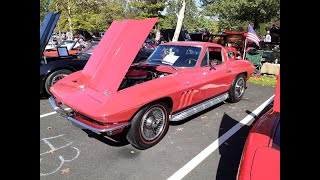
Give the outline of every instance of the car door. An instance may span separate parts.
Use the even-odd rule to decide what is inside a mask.
[[[200,66],[202,73],[202,77],[203,85],[201,89],[203,95],[205,99],[218,95],[229,90],[230,86],[232,82],[232,74],[231,76],[232,71],[229,67],[228,58],[227,60],[226,52],[220,47],[207,47],[206,54],[203,59]],[[211,65],[210,67],[210,63],[215,63]]]
[[[179,91],[179,95],[176,97],[179,97],[179,102],[178,109],[182,109],[200,102],[204,100],[204,97],[202,91],[201,93],[202,83],[201,76],[201,72],[190,69],[191,70],[187,70],[187,72],[183,73],[180,77],[176,78],[176,85],[180,87],[181,91]]]

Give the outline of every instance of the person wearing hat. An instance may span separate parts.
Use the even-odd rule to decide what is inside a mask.
[[[269,43],[271,43],[271,38],[270,31],[267,31],[267,34],[264,40],[264,42]]]

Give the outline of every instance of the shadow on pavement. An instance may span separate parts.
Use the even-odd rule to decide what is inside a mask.
[[[98,140],[101,142],[102,142],[111,146],[116,146],[116,147],[128,145],[129,143],[126,138],[126,133],[127,135],[128,130],[125,129],[122,133],[111,136],[108,136],[104,134],[98,134],[89,130],[84,129],[82,130],[88,134],[88,137],[97,139]]]
[[[243,149],[247,137],[255,121],[261,117],[271,106],[267,106],[260,114],[259,112],[258,116],[254,116],[254,121],[249,125],[243,125],[241,129],[240,129],[228,139],[223,143],[219,147],[219,153],[221,156],[219,162],[219,164],[216,175],[216,180],[235,180],[236,178],[238,169],[240,162]],[[220,126],[219,133],[219,137],[220,137],[233,127],[239,122],[231,117],[225,113],[223,116]],[[247,110],[246,113],[253,115],[252,112]]]
[[[45,93],[40,93],[40,100],[47,99],[52,95],[49,95]]]

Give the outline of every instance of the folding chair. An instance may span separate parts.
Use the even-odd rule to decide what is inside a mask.
[[[252,54],[251,55],[248,51],[245,56],[246,56],[245,59],[248,60],[256,67],[255,72],[256,73],[260,73],[262,65],[261,61],[262,57],[262,53],[256,52],[258,53]]]

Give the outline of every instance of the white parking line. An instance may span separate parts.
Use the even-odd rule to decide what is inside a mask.
[[[39,116],[41,117],[39,118],[45,117],[51,115],[56,114],[55,110],[54,112],[47,113]],[[71,109],[69,108],[65,108],[66,111]]]
[[[170,177],[166,180],[179,180],[183,178],[185,176],[198,165],[213,152],[223,143],[227,140],[234,134],[243,126],[247,124],[249,122],[256,116],[269,104],[273,101],[274,97],[274,95],[273,95],[250,114],[248,115],[242,120],[224,134],[221,136],[191,160],[176,172]]]

